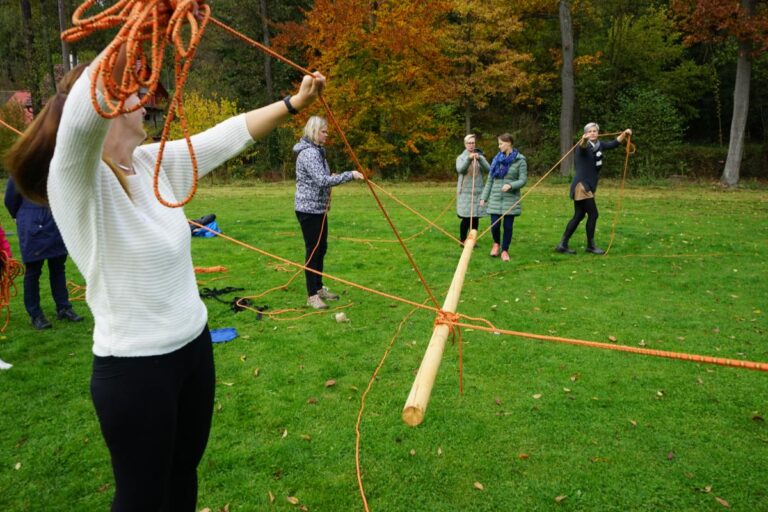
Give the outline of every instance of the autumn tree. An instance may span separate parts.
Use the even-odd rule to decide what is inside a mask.
[[[532,61],[532,56],[510,44],[510,36],[524,31],[519,4],[503,0],[454,0],[450,20],[446,51],[451,60],[452,68],[450,79],[457,103],[463,115],[465,133],[472,132],[472,115],[476,112],[485,109],[494,98],[499,98],[502,102],[515,103],[538,102],[538,97],[533,86],[533,80],[524,65]]]
[[[440,111],[442,104],[453,95],[447,80],[448,61],[441,52],[445,35],[444,20],[450,6],[447,0],[433,0],[418,2],[339,0],[317,0],[307,12],[305,22],[280,25],[280,34],[272,41],[282,50],[293,48],[300,50],[304,66],[323,71],[329,78],[325,96],[354,148],[359,151],[362,161],[373,170],[387,175],[405,174],[415,156],[420,155],[425,145],[448,132]]]
[[[727,158],[720,180],[725,187],[733,187],[738,185],[742,157],[744,151],[745,131],[749,109],[750,86],[753,56],[757,52],[764,51],[768,46],[768,7],[765,3],[754,0],[698,0],[694,2],[679,0],[672,0],[673,8],[679,17],[680,24],[687,33],[686,43],[690,45],[705,42],[720,42],[734,38],[738,43],[738,56],[733,99],[733,109]]]

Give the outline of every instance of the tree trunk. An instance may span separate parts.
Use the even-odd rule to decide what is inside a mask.
[[[25,42],[28,64],[25,81],[31,95],[33,115],[36,115],[40,111],[42,104],[42,96],[38,68],[36,64],[36,56],[34,40],[34,33],[32,25],[32,12],[29,0],[20,0],[20,4],[22,16],[22,24],[25,36]]]
[[[752,47],[750,40],[739,42],[739,54],[737,64],[734,92],[734,103],[729,142],[728,154],[723,172],[720,181],[724,186],[733,187],[738,185],[741,162],[744,150],[745,129],[748,115],[752,59],[751,57]],[[748,17],[751,17],[754,11],[755,0],[742,0],[741,5],[746,12]]]
[[[58,0],[58,11],[60,32],[64,32],[68,28],[67,17],[67,8],[65,4],[65,0]],[[69,46],[67,42],[60,38],[61,44],[61,49],[62,61],[64,73],[67,73],[70,69],[70,55]]]
[[[46,56],[46,65],[49,76],[50,86],[47,94],[53,94],[56,90],[56,86],[57,82],[55,72],[53,58],[53,52],[50,47],[49,26],[49,22],[47,18],[47,8],[48,6],[45,0],[39,0],[41,23],[41,33],[43,41],[43,50]]]
[[[274,100],[273,94],[273,80],[271,62],[271,57],[265,53],[264,56],[264,68],[265,84],[267,95],[267,101],[270,102]],[[262,43],[269,48],[270,45],[270,38],[268,20],[267,0],[260,0],[260,14],[262,26]]]
[[[570,0],[560,0],[559,12],[562,52],[561,89],[560,140],[560,154],[562,155],[569,151],[573,144],[573,123],[575,96],[574,73],[574,55]],[[569,174],[573,165],[572,154],[561,162],[560,169],[561,176]]]

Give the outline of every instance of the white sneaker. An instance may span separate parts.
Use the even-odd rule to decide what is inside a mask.
[[[319,293],[309,297],[307,301],[307,305],[315,309],[327,309],[328,307],[319,296]]]
[[[317,291],[317,296],[324,300],[328,300],[332,301],[339,300],[339,295],[332,292],[326,287],[322,287],[321,289]]]

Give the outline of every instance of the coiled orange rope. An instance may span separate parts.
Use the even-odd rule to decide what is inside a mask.
[[[201,0],[121,0],[96,15],[84,17],[85,12],[97,4],[99,0],[87,0],[76,9],[73,18],[73,28],[62,33],[62,40],[73,42],[84,38],[97,31],[119,26],[119,32],[106,49],[104,57],[92,71],[91,92],[93,106],[100,115],[109,119],[143,108],[157,89],[166,45],[171,42],[175,49],[175,89],[163,129],[153,176],[153,188],[158,201],[168,207],[180,207],[188,203],[196,193],[198,180],[198,168],[196,156],[191,142],[183,104],[183,90],[193,58],[210,17],[210,7]],[[188,148],[192,164],[193,180],[190,190],[185,198],[177,202],[170,202],[163,198],[159,190],[159,176],[162,159],[171,124],[175,117],[178,117]],[[143,87],[149,91],[134,106],[126,106],[127,101],[132,95],[141,93]],[[103,97],[105,108],[99,102],[96,88],[99,77],[104,85]],[[122,58],[126,59],[123,74],[117,80],[114,76],[115,69]],[[184,41],[183,30],[187,26],[190,32],[189,41]],[[144,46],[151,43],[149,62]]]
[[[0,328],[0,332],[4,332],[10,320],[11,311],[10,310],[10,298],[16,295],[17,291],[14,281],[18,277],[22,276],[25,270],[23,265],[12,257],[7,255],[2,251],[0,251],[0,311],[4,312],[5,319],[2,328]]]

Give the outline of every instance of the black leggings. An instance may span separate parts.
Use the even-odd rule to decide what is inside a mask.
[[[470,223],[471,218],[471,229],[477,230],[479,226],[479,217],[464,217],[458,216],[461,220],[460,225],[460,238],[459,238],[462,243],[465,241],[469,231]]]
[[[324,263],[324,257],[327,251],[327,241],[328,227],[327,216],[323,214],[312,214],[295,211],[296,215],[301,227],[305,245],[305,266],[323,273]],[[309,271],[305,269],[305,278],[308,297],[315,295],[323,286],[322,276]]]
[[[103,435],[110,452],[116,485],[112,511],[195,512],[197,496],[197,468],[207,444],[212,419],[215,379],[211,337],[207,326],[196,339],[174,352],[158,356],[136,357],[94,357],[91,392]]]
[[[586,231],[588,243],[592,242],[594,239],[596,225],[599,213],[594,197],[578,201],[574,201],[574,214],[567,225],[562,239],[567,242],[571,237],[584,217],[588,216],[586,227]]]

